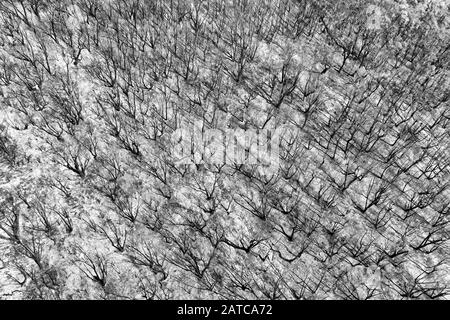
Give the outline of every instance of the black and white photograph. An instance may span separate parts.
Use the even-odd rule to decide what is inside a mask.
[[[5,300],[154,300],[175,302],[168,312],[175,316],[195,316],[199,319],[228,315],[277,316],[284,304],[309,300],[450,300],[450,0],[0,0],[0,305]]]

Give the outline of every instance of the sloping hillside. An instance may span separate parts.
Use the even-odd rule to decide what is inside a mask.
[[[449,4],[445,1],[187,0],[1,0],[0,11],[0,298],[43,299],[440,299],[449,298],[450,118],[449,61],[450,57]]]

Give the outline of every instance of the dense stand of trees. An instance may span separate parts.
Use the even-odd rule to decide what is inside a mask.
[[[436,299],[449,297],[450,209],[449,60],[450,56],[449,9],[438,1],[182,0],[4,0],[0,1],[0,295],[39,299],[99,298],[110,299],[238,298],[243,299]],[[282,126],[289,128],[280,138],[279,166],[268,170],[266,164],[244,164],[232,159],[225,162],[180,164],[174,153],[172,134],[184,124],[196,122],[204,129],[274,130]],[[380,15],[371,16],[369,6],[376,6]]]

